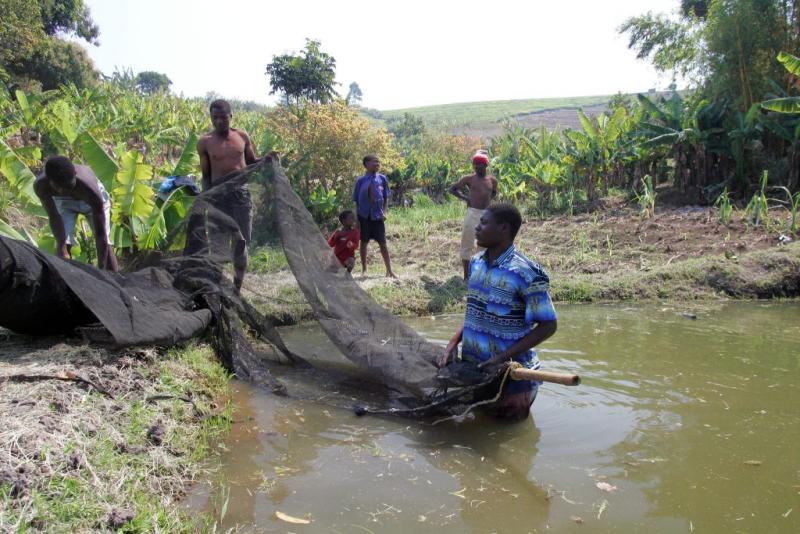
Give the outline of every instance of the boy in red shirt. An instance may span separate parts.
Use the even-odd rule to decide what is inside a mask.
[[[360,232],[356,225],[356,216],[351,210],[344,210],[338,217],[342,225],[342,229],[335,231],[328,239],[328,243],[334,250],[334,254],[347,271],[351,273],[355,263],[355,252],[360,240]]]

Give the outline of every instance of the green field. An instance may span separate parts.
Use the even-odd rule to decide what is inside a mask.
[[[483,136],[489,136],[499,132],[503,119],[515,118],[532,127],[542,123],[549,127],[557,126],[564,127],[577,123],[576,109],[586,107],[603,107],[612,97],[608,95],[561,98],[548,98],[492,101],[458,103],[381,111],[383,120],[402,117],[404,113],[410,113],[422,118],[429,126],[437,126],[451,132]],[[540,120],[539,113],[551,115]]]

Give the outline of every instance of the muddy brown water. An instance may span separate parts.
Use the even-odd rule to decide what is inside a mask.
[[[505,425],[483,417],[436,426],[400,419],[354,416],[351,410],[326,405],[326,397],[342,405],[353,388],[368,387],[363,378],[300,380],[287,371],[282,378],[301,396],[322,398],[319,402],[276,397],[241,383],[235,383],[236,421],[222,453],[223,469],[218,478],[198,485],[187,505],[219,515],[222,501],[228,502],[219,527],[271,532],[643,532],[800,532],[800,303],[742,302],[680,306],[559,305],[559,331],[539,352],[546,369],[581,373],[584,383],[576,388],[545,384],[527,422]],[[290,347],[312,359],[344,362],[314,325],[285,329]],[[408,320],[409,324],[433,341],[444,344],[461,319],[460,315]],[[275,511],[312,521],[304,526],[276,519]]]

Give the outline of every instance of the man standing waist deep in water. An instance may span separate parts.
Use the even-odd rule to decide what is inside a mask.
[[[486,250],[470,259],[467,289],[467,302],[463,326],[452,337],[438,363],[443,367],[456,357],[458,343],[462,344],[462,359],[479,362],[479,366],[504,364],[513,360],[530,369],[539,369],[538,356],[534,348],[554,334],[557,329],[557,318],[549,294],[549,277],[542,267],[517,250],[513,243],[522,222],[520,212],[511,204],[492,204],[484,211],[476,229],[477,243]],[[502,418],[518,420],[527,418],[539,386],[538,382],[523,380],[512,380],[503,388],[501,399],[485,408],[489,413]]]
[[[464,281],[467,280],[470,260],[475,252],[475,228],[479,221],[482,213],[488,206],[497,193],[497,181],[494,176],[487,176],[487,170],[489,163],[488,155],[483,151],[478,151],[472,158],[474,174],[464,176],[449,189],[450,193],[467,203],[467,209],[462,230],[460,250],[460,256],[462,261]],[[468,195],[464,194],[464,188],[468,189]]]
[[[200,138],[197,147],[201,164],[203,191],[223,183],[235,172],[257,161],[252,143],[246,132],[229,127],[232,116],[231,107],[226,100],[214,100],[209,108],[213,130]],[[234,284],[237,291],[241,289],[248,261],[247,247],[250,243],[252,226],[251,219],[252,201],[246,184],[231,191],[215,203],[215,207],[231,217],[238,224],[243,240],[235,243],[233,248],[234,276]],[[273,152],[266,156],[265,160],[278,155]]]

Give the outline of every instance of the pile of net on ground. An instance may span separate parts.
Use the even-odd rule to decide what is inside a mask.
[[[278,161],[254,164],[197,197],[181,231],[169,236],[170,243],[185,241],[183,255],[154,254],[137,259],[133,272],[113,273],[46,254],[28,243],[0,237],[0,326],[29,335],[57,335],[78,332],[90,341],[118,346],[141,345],[174,345],[198,336],[207,336],[224,364],[240,378],[263,384],[280,394],[288,391],[269,371],[276,363],[255,350],[244,330],[273,346],[286,363],[294,365],[292,376],[301,381],[305,374],[313,383],[326,373],[336,374],[340,371],[315,368],[285,346],[271,319],[263,315],[238,294],[224,271],[244,242],[235,220],[217,207],[254,177],[269,183],[277,226],[290,268],[322,328],[343,355],[364,370],[390,394],[374,395],[374,388],[350,387],[344,396],[327,395],[323,402],[350,407],[356,404],[358,413],[385,413],[418,417],[460,414],[469,407],[495,398],[505,377],[501,371],[480,371],[468,364],[452,366],[442,373],[434,364],[442,348],[431,344],[375,302],[339,263],[301,199],[293,191]],[[307,393],[302,397],[319,399]]]

